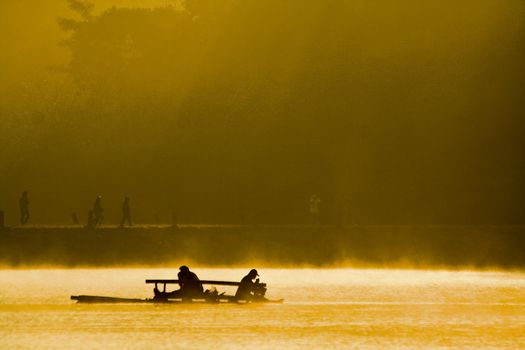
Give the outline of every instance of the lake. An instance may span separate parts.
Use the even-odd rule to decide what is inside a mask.
[[[135,268],[131,269],[66,269],[0,270],[0,349],[91,349],[95,348],[114,349],[307,349],[448,348],[453,349],[506,348],[510,349],[525,348],[525,272],[362,269],[258,269],[263,282],[268,282],[268,298],[285,298],[284,304],[248,305],[225,304],[217,305],[154,305],[150,304],[80,305],[70,300],[70,295],[84,294],[142,298],[152,297],[152,286],[144,283],[145,278],[176,278],[177,268]],[[216,269],[194,268],[201,279],[240,280],[250,269]],[[220,291],[235,292],[231,287],[219,287]]]

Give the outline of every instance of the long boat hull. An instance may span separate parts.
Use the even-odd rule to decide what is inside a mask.
[[[224,296],[212,301],[204,299],[193,299],[190,301],[183,301],[179,299],[160,300],[154,299],[123,298],[116,297],[81,295],[77,296],[71,296],[71,300],[75,300],[79,303],[94,304],[133,304],[144,303],[167,304],[194,303],[237,303],[242,304],[247,302],[243,301],[239,301],[230,296]],[[285,300],[283,299],[276,300],[263,299],[252,302],[256,303],[281,303]]]
[[[75,300],[79,303],[150,303],[157,302],[152,299],[125,298],[112,297],[102,296],[80,295],[78,296],[71,296],[71,300]]]

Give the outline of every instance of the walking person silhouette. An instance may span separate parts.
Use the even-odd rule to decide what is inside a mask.
[[[127,221],[128,225],[128,226],[132,226],[131,214],[130,201],[130,197],[126,196],[122,205],[122,217],[120,225],[122,228]]]
[[[29,205],[28,192],[24,191],[20,199],[19,198],[20,216],[20,224],[23,225],[27,224],[28,221],[30,216],[29,211]]]
[[[98,195],[96,199],[93,209],[94,221],[93,219],[94,226],[98,226],[101,225],[104,217],[103,215],[104,211],[101,201],[102,200],[102,196]]]

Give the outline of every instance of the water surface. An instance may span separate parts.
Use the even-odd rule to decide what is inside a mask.
[[[261,279],[269,284],[268,297],[286,299],[284,304],[260,305],[79,305],[69,300],[69,295],[86,294],[131,297],[151,297],[151,286],[144,284],[144,278],[175,278],[176,269],[112,269],[58,270],[0,270],[0,348],[93,349],[142,349],[147,348],[212,349],[294,349],[315,348],[319,349],[426,348],[509,348],[525,348],[525,274],[514,272],[462,272],[407,270],[369,270],[347,269],[320,270],[308,269],[260,269]],[[194,269],[202,279],[238,280],[249,270],[241,269]],[[221,287],[223,291],[235,292],[228,287]]]

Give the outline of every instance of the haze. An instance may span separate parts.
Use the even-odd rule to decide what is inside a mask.
[[[331,0],[321,1],[243,0],[141,1],[94,0],[94,12],[80,10],[82,2],[26,0],[0,2],[0,209],[4,209],[9,223],[17,222],[18,199],[22,191],[29,191],[33,224],[69,223],[71,212],[78,212],[83,222],[97,195],[102,194],[108,222],[118,222],[122,197],[130,195],[136,222],[168,221],[173,210],[183,223],[302,223],[307,220],[309,195],[318,194],[323,201],[323,223],[336,223],[343,216],[357,224],[523,224],[525,208],[524,120],[525,104],[525,2],[520,0],[432,1],[391,1]]]

